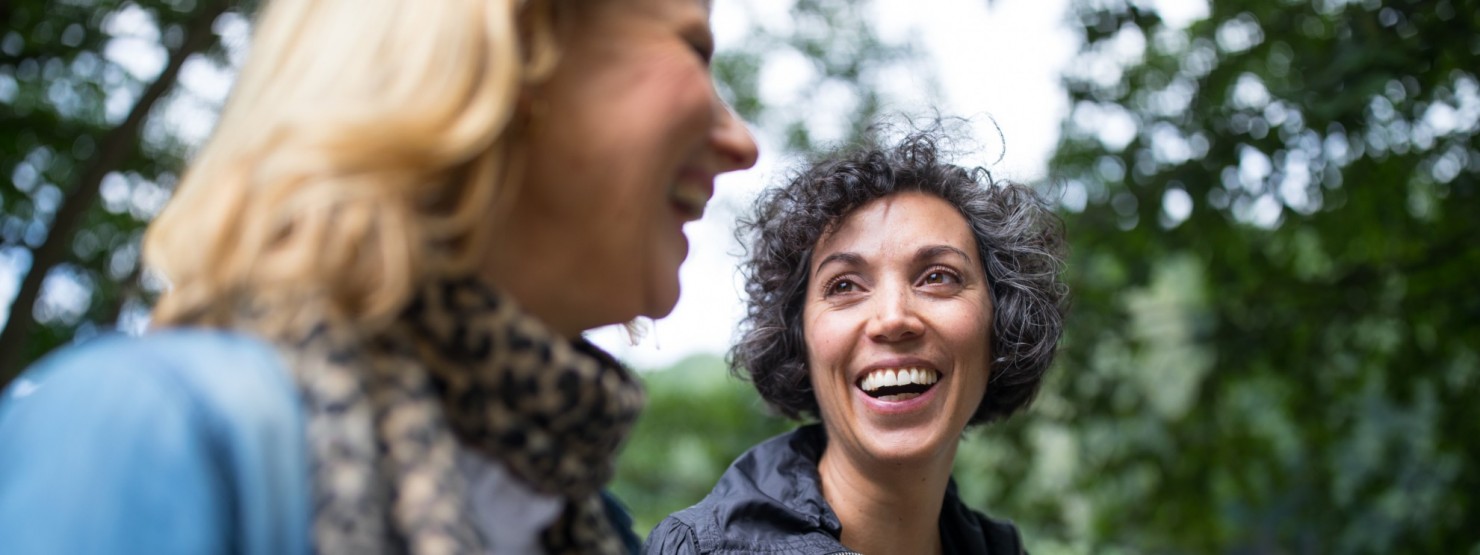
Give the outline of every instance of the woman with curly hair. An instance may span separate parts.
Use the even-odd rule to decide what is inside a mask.
[[[153,330],[139,338],[110,337],[65,349],[34,366],[0,396],[0,553],[139,553],[348,554],[621,553],[637,550],[638,539],[600,491],[614,473],[614,458],[644,401],[640,384],[628,371],[579,336],[584,329],[669,313],[679,296],[678,270],[689,249],[682,225],[701,217],[718,175],[754,164],[757,145],[717,94],[709,65],[713,47],[706,0],[268,0],[255,21],[252,49],[216,128],[144,239],[145,258],[171,285],[153,312]]]
[[[1062,328],[1066,289],[1060,280],[1062,225],[1030,189],[993,181],[985,170],[962,168],[942,161],[937,146],[939,130],[912,133],[894,148],[868,147],[821,160],[783,186],[766,192],[740,230],[752,237],[745,266],[748,310],[741,339],[731,354],[732,371],[749,378],[769,405],[789,417],[821,420],[758,445],[737,459],[703,502],[666,518],[648,537],[648,553],[1020,553],[1023,548],[1015,526],[969,509],[958,498],[950,473],[959,440],[967,426],[1003,419],[1031,402],[1052,359]]]

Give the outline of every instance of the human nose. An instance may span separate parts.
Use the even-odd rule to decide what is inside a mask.
[[[712,145],[719,156],[719,173],[751,168],[756,162],[758,157],[758,147],[751,134],[743,121],[728,105],[716,96],[715,100],[716,120],[710,138]]]
[[[924,326],[916,310],[914,297],[904,288],[894,288],[894,291],[878,291],[874,296],[874,313],[869,321],[866,332],[873,341],[884,343],[892,343],[920,337],[924,332]]]

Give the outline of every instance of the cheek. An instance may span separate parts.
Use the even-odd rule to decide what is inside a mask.
[[[803,313],[803,338],[807,353],[809,366],[814,372],[836,366],[837,362],[837,333],[829,319],[812,314],[810,310]]]
[[[808,376],[812,395],[817,403],[820,417],[825,421],[836,421],[838,411],[848,403],[848,388],[842,372],[838,368],[835,354],[825,351],[821,348],[809,344],[808,353]]]
[[[609,119],[609,131],[629,141],[661,140],[668,139],[689,142],[706,137],[716,112],[716,96],[707,74],[690,67],[683,67],[689,62],[675,61],[671,63],[650,65],[627,82],[612,89],[627,92],[612,102],[615,109]]]
[[[980,310],[973,307],[956,314],[951,323],[942,328],[949,331],[949,339],[954,351],[961,356],[962,362],[972,367],[980,368],[983,376],[987,374],[991,356],[990,349],[992,326],[992,315],[990,310]]]
[[[814,387],[817,392],[839,364],[836,343],[830,332],[827,319],[812,313],[810,309],[805,309],[802,320],[803,334],[808,372]]]

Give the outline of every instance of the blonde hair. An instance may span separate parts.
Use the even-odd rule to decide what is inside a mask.
[[[317,307],[359,326],[376,327],[390,321],[428,278],[475,272],[481,261],[495,203],[510,190],[518,171],[517,143],[520,95],[549,74],[557,56],[554,0],[268,0],[257,22],[252,49],[214,133],[185,174],[173,199],[145,235],[145,260],[173,285],[154,309],[155,325],[229,325],[246,304],[274,316],[264,324],[276,328],[287,324],[306,298],[322,302]]]

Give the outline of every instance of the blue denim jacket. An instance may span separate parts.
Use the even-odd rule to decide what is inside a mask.
[[[188,553],[299,554],[309,552],[310,494],[303,419],[291,379],[269,346],[244,336],[222,332],[181,330],[155,333],[139,338],[112,336],[73,346],[43,360],[0,392],[0,554],[90,553]]]
[[[141,338],[109,336],[63,350],[39,362],[0,393],[0,554],[193,554],[296,555],[310,552],[310,487],[303,417],[292,380],[270,346],[245,336],[220,331],[180,330],[153,333]],[[631,531],[632,520],[620,502],[603,491],[606,511],[631,554],[640,550],[640,539]]]

